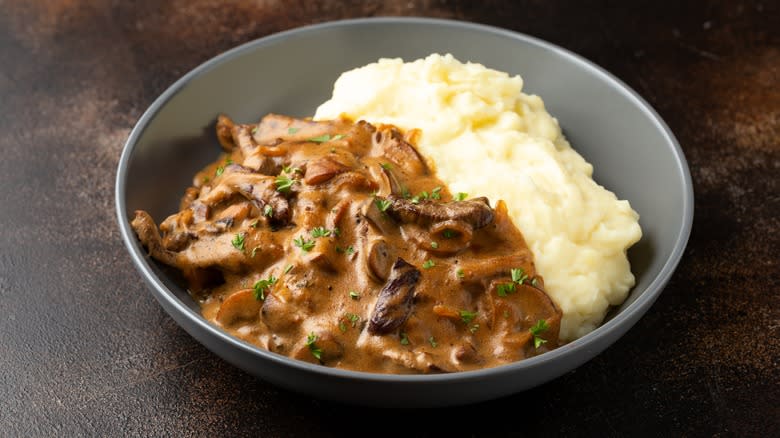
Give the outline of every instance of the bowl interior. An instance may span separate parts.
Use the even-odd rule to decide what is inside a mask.
[[[241,122],[252,122],[269,112],[310,117],[318,105],[330,96],[332,85],[341,72],[387,57],[420,58],[434,52],[451,53],[462,61],[471,61],[524,77],[525,92],[542,96],[550,112],[557,118],[574,148],[595,166],[595,180],[629,202],[640,215],[644,236],[629,252],[637,283],[626,302],[611,315],[618,315],[648,291],[658,294],[658,282],[666,282],[688,237],[692,196],[687,167],[670,134],[643,102],[599,69],[574,55],[537,40],[503,31],[459,23],[427,20],[374,20],[319,26],[266,38],[241,47],[196,69],[171,88],[150,110],[146,125],[139,124],[137,141],[128,143],[124,186],[118,187],[120,214],[129,219],[135,209],[147,209],[158,222],[176,211],[180,197],[196,171],[221,153],[212,129],[217,115],[222,112]],[[184,304],[197,311],[197,304],[164,272],[151,262],[149,266]],[[672,267],[663,267],[673,258]]]

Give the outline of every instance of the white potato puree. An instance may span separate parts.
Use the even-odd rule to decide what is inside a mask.
[[[486,196],[493,201],[504,199],[514,220],[534,254],[537,269],[544,278],[546,290],[562,309],[563,317],[560,336],[564,340],[573,340],[595,329],[602,322],[609,305],[621,304],[635,281],[625,251],[642,237],[637,214],[630,205],[596,183],[591,177],[593,168],[569,144],[562,134],[557,121],[546,111],[541,97],[522,93],[523,79],[473,63],[461,63],[450,55],[433,55],[406,64],[400,59],[385,59],[342,74],[335,83],[332,98],[318,108],[314,119],[332,119],[343,115],[354,120],[394,124],[403,129],[421,128],[418,147],[453,193],[465,192],[471,196]]]

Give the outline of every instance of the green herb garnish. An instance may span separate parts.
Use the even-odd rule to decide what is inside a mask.
[[[461,268],[460,268],[456,270],[456,274],[458,278],[463,279],[465,276],[464,270]]]
[[[263,209],[263,214],[268,217],[272,217],[273,215],[273,207],[269,204],[267,205],[265,205]]]
[[[291,264],[286,266],[283,272],[285,274],[289,273],[293,268],[293,265]]]
[[[218,176],[222,175],[224,171],[224,167],[220,166],[216,169],[215,176],[219,177]]]
[[[480,325],[479,324],[475,324],[470,327],[469,326],[469,330],[473,335],[479,329]]]
[[[379,211],[384,213],[390,207],[392,203],[393,202],[387,199],[382,199],[376,198],[374,201]]]
[[[444,238],[449,239],[454,237],[455,236],[455,232],[449,229],[445,229],[442,234]]]
[[[392,164],[388,163],[382,163],[380,164],[383,169],[390,170],[392,169]]]
[[[300,248],[305,252],[309,252],[315,245],[315,241],[313,240],[305,240],[302,236],[292,240],[295,246]]]
[[[293,127],[289,127],[287,131],[288,131],[288,134],[293,134],[297,133],[300,129],[301,128]]]
[[[439,345],[438,344],[433,336],[431,336],[428,340],[430,344],[433,348],[435,348]]]
[[[432,190],[430,196],[431,199],[439,200],[441,199],[441,195],[440,193],[442,189],[442,187],[438,186],[433,189]]]
[[[325,134],[318,136],[307,139],[307,141],[309,141],[317,143],[323,143],[331,140],[331,136],[328,134]]]
[[[409,345],[409,340],[407,335],[405,332],[401,332],[400,335],[400,343],[403,345]]]
[[[306,343],[311,353],[316,359],[321,360],[321,356],[324,351],[316,346],[316,342],[319,337],[312,332],[308,335]]]
[[[429,269],[435,266],[435,262],[431,259],[429,259],[424,262],[422,266],[425,269]]]
[[[245,239],[245,234],[241,233],[237,233],[234,237],[231,242],[233,246],[237,249],[241,251],[244,251]]]
[[[506,297],[508,295],[507,294],[516,292],[516,287],[514,283],[502,283],[497,286],[497,292],[498,296],[502,297]]]
[[[349,294],[350,298],[354,300],[358,300],[360,297],[360,295],[355,291],[350,291]]]
[[[347,313],[346,316],[349,320],[351,323],[352,328],[356,327],[357,322],[360,320],[360,316],[356,314],[352,313]]]
[[[544,332],[549,329],[549,326],[545,320],[538,320],[536,324],[529,329],[529,330],[534,337],[534,344],[535,348],[539,348],[543,344],[548,341],[540,337],[540,334]]]
[[[311,230],[311,235],[313,238],[328,237],[333,233],[329,230],[323,227],[315,227],[315,228]]]
[[[454,200],[457,201],[457,202],[465,200],[467,198],[468,194],[463,192],[459,192],[455,195]]]
[[[290,192],[291,187],[295,184],[296,180],[286,175],[280,175],[275,179],[276,190],[282,193]]]
[[[519,268],[515,269],[510,269],[512,280],[513,281],[519,285],[522,285],[524,281],[528,280],[528,276],[527,276],[522,268]]]
[[[461,318],[464,323],[468,325],[477,315],[477,312],[472,312],[465,310],[461,310],[459,313]]]
[[[262,279],[256,282],[253,286],[253,293],[256,300],[265,300],[265,293],[272,285],[276,283],[277,279],[272,275],[266,279]]]
[[[438,242],[434,241],[432,241],[431,244],[431,248],[434,249],[438,249],[439,245]]]

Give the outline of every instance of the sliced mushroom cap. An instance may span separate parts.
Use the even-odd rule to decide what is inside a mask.
[[[372,140],[374,144],[378,146],[378,150],[382,151],[382,155],[388,158],[402,168],[411,175],[426,175],[429,171],[427,165],[414,146],[406,141],[400,131],[392,127],[386,126],[380,126],[373,135]]]
[[[387,212],[401,223],[413,223],[422,226],[447,221],[458,221],[468,224],[474,230],[482,228],[493,222],[494,218],[493,211],[490,207],[487,198],[482,197],[464,201],[454,202],[439,202],[427,200],[422,200],[417,203],[395,196],[391,196],[386,199],[392,202]]]
[[[369,275],[375,280],[379,282],[384,282],[389,276],[395,260],[397,260],[397,254],[394,248],[389,245],[384,239],[378,238],[368,243],[368,250],[363,252],[366,256],[366,263]]]
[[[331,179],[337,175],[346,171],[348,167],[334,159],[327,156],[323,157],[308,163],[304,178],[304,183],[311,185],[316,185],[321,184]]]
[[[399,257],[393,265],[387,282],[380,292],[369,322],[368,329],[369,333],[376,335],[384,335],[397,329],[405,322],[412,310],[414,291],[420,277],[420,271]]]
[[[223,149],[228,152],[232,151],[235,147],[235,145],[232,134],[234,125],[233,121],[227,116],[220,114],[218,117],[216,125],[216,132],[218,140]]]
[[[256,324],[260,318],[260,314],[263,305],[262,301],[255,299],[253,289],[242,289],[228,296],[221,305],[215,318],[217,322],[224,327],[230,329],[236,329],[242,326],[250,324]]]

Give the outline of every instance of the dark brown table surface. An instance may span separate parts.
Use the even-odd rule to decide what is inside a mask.
[[[22,436],[133,435],[393,436],[530,435],[622,436],[627,435],[780,436],[780,269],[780,186],[780,3],[769,1],[674,2],[458,1],[179,1],[0,0],[0,411],[0,435]],[[441,410],[375,410],[314,400],[272,386],[230,366],[193,340],[162,311],[137,274],[120,240],[113,203],[115,169],[126,136],[145,108],[174,80],[202,62],[238,44],[288,28],[335,19],[376,15],[423,15],[473,21],[512,29],[548,40],[589,58],[629,84],[653,105],[677,135],[690,164],[696,195],[695,221],[687,251],[673,279],[652,309],[627,335],[594,360],[548,384],[508,398],[477,405]]]

